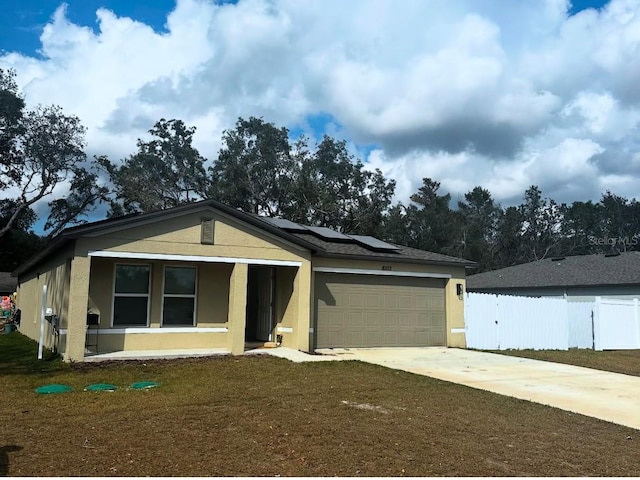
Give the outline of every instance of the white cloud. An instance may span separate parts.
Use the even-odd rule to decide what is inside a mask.
[[[640,174],[632,160],[638,151],[640,112],[640,1],[614,0],[600,11],[590,10],[568,17],[568,1],[433,0],[423,1],[362,0],[358,1],[241,0],[236,4],[216,5],[206,0],[180,0],[167,18],[166,31],[160,34],[148,26],[104,9],[97,10],[97,30],[71,23],[61,7],[41,33],[43,59],[35,59],[12,53],[0,56],[0,68],[15,67],[29,104],[58,103],[69,113],[77,114],[88,128],[89,151],[121,158],[135,151],[135,142],[160,118],[179,118],[197,127],[196,144],[204,155],[214,159],[223,129],[232,127],[238,116],[261,115],[281,126],[307,125],[309,116],[327,112],[341,126],[338,131],[357,143],[377,146],[366,159],[398,182],[397,197],[406,202],[426,175],[438,181],[457,198],[478,184],[486,187],[502,202],[518,201],[526,187],[536,182],[547,196],[559,195],[559,201],[597,199],[604,188],[616,188],[617,195],[636,196],[633,183]]]

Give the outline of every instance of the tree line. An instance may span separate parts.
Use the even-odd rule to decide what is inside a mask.
[[[4,199],[0,201],[0,270],[12,270],[64,228],[87,221],[87,217],[99,204],[107,204],[109,217],[160,210],[210,198],[247,212],[285,218],[307,225],[325,226],[347,233],[375,236],[390,242],[477,261],[481,271],[557,256],[639,249],[640,203],[606,191],[598,202],[558,203],[544,196],[535,184],[524,192],[521,205],[502,207],[487,190],[478,185],[454,203],[449,193],[442,193],[438,181],[426,177],[408,203],[394,202],[395,181],[384,176],[380,170],[370,170],[349,152],[346,142],[327,135],[313,145],[305,135],[292,141],[288,129],[255,117],[239,118],[234,128],[224,131],[217,159],[209,163],[193,145],[194,128],[177,119],[160,119],[149,131],[150,139],[137,141],[137,151],[116,162],[105,156],[88,157],[85,153],[84,128],[77,116],[67,115],[56,105],[28,110],[15,82],[15,71],[0,71],[0,186]],[[31,230],[38,219],[34,206],[48,200],[45,234],[38,236]],[[67,195],[56,195],[64,184],[70,187]]]

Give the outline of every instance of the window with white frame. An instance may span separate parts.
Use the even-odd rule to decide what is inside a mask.
[[[184,267],[166,266],[164,272],[163,310],[162,317],[162,324],[166,326],[195,326],[195,319],[196,284],[197,272],[196,267]]]
[[[132,265],[116,264],[115,269],[113,320],[113,326],[148,326],[149,307],[150,273],[151,269],[149,265]]]

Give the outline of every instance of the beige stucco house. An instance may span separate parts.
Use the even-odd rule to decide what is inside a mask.
[[[288,221],[247,214],[210,200],[162,211],[106,220],[65,229],[43,251],[13,273],[18,276],[17,303],[23,314],[19,331],[51,348],[56,348],[67,361],[82,361],[95,353],[209,349],[242,354],[247,344],[267,342],[304,351],[330,347],[420,346],[465,346],[463,300],[465,268],[473,265],[471,261],[389,244],[370,237],[347,236],[326,228],[305,227]]]

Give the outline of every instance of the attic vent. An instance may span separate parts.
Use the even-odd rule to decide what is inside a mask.
[[[561,256],[557,257],[553,257],[552,256],[551,261],[555,262],[557,261],[561,261],[565,259],[565,257],[564,256]]]
[[[202,218],[201,221],[201,244],[205,244],[212,245],[214,244],[214,219],[208,218]]]

